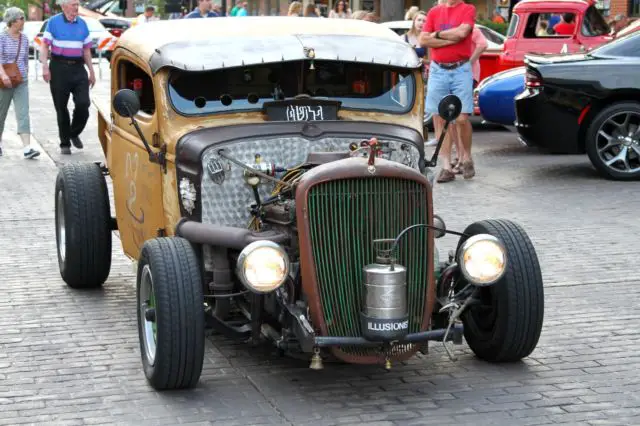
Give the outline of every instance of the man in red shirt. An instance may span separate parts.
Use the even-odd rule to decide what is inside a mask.
[[[575,17],[573,13],[565,13],[562,17],[562,21],[553,27],[555,34],[560,35],[573,35],[575,31]]]
[[[462,141],[464,149],[458,156],[465,179],[470,179],[476,174],[471,155],[472,127],[468,117],[473,111],[473,77],[470,59],[473,52],[472,31],[475,24],[476,9],[473,5],[467,4],[462,0],[446,0],[429,11],[420,38],[421,46],[429,48],[431,61],[427,86],[426,112],[434,114],[434,128],[438,139],[444,126],[444,121],[438,114],[438,103],[446,95],[453,94],[460,98],[462,105],[462,112],[454,124]],[[442,183],[454,180],[455,174],[449,161],[451,150],[451,138],[446,138],[439,155],[446,159],[437,181]]]

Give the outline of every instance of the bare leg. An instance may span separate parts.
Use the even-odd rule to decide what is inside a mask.
[[[462,150],[459,159],[462,164],[464,173],[464,178],[469,179],[476,175],[471,155],[472,133],[472,126],[468,114],[461,114],[457,120],[457,129],[460,136]]]
[[[451,162],[451,155],[452,141],[450,132],[448,131],[453,127],[450,125],[447,130],[441,149],[439,153],[439,157],[441,160],[442,169],[437,179],[437,182],[442,183],[451,181],[455,179],[455,175],[452,169]],[[440,138],[444,128],[444,121],[441,117],[436,115],[433,119],[434,121],[434,129],[436,134],[436,138]]]

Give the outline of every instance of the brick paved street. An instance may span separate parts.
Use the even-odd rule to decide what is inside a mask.
[[[71,291],[59,277],[55,248],[53,192],[58,156],[56,120],[47,84],[31,80],[32,128],[39,142],[50,153],[33,162],[23,161],[12,110],[9,115],[3,143],[6,155],[0,159],[0,192],[4,198],[0,214],[0,364],[0,424],[187,424],[243,425],[266,424],[313,425],[353,424],[382,425],[457,424],[534,425],[551,424],[640,424],[640,360],[640,272],[637,265],[637,241],[640,234],[638,183],[609,182],[598,177],[585,156],[550,156],[522,147],[511,132],[477,129],[474,141],[478,174],[473,181],[458,181],[435,187],[436,209],[451,229],[461,230],[470,222],[487,218],[511,218],[523,224],[535,243],[545,280],[545,325],[537,350],[523,362],[509,365],[491,365],[475,359],[466,346],[457,346],[458,362],[452,363],[436,343],[430,353],[386,372],[379,368],[326,364],[322,372],[308,370],[308,362],[279,358],[267,348],[252,352],[243,344],[234,344],[216,335],[209,340],[202,380],[195,391],[156,393],[147,385],[141,367],[135,317],[135,278],[130,262],[123,256],[115,236],[112,273],[101,291]],[[83,137],[86,148],[66,161],[102,160],[96,135],[95,109]],[[93,96],[108,97],[108,80],[101,81],[93,91]],[[453,236],[438,240],[441,250],[456,247]]]

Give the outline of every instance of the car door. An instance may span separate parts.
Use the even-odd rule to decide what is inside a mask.
[[[162,196],[162,169],[160,165],[150,160],[148,153],[130,118],[122,117],[115,113],[111,115],[112,124],[108,152],[110,173],[113,180],[116,214],[120,236],[125,254],[137,258],[144,242],[157,236],[160,229],[164,229],[164,220]],[[141,131],[153,151],[158,151],[160,147],[154,146],[158,132],[158,113],[156,109],[153,82],[150,74],[142,62],[132,55],[120,55],[113,60],[112,79],[116,79],[117,84],[112,85],[112,98],[119,89],[133,89],[139,96],[141,108],[134,117]]]
[[[580,49],[580,45],[577,40],[576,35],[579,30],[581,22],[581,14],[575,9],[567,5],[559,5],[553,8],[536,11],[528,14],[525,21],[523,30],[517,42],[515,55],[517,61],[523,61],[526,54],[530,53],[553,54],[578,52]],[[559,35],[554,32],[553,28],[565,13],[573,13],[575,22],[573,35]]]

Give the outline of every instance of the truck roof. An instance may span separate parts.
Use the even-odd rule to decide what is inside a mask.
[[[318,19],[286,17],[221,17],[219,18],[170,20],[149,23],[131,28],[120,37],[117,46],[131,51],[150,64],[153,73],[166,66],[186,70],[207,70],[313,58],[323,60],[365,62],[405,68],[418,68],[421,62],[412,46],[402,40],[390,29],[375,23],[359,20]]]
[[[565,7],[569,7],[583,11],[596,3],[591,0],[522,0],[517,3],[513,10],[515,12],[520,12],[533,11],[543,9],[552,9]]]

